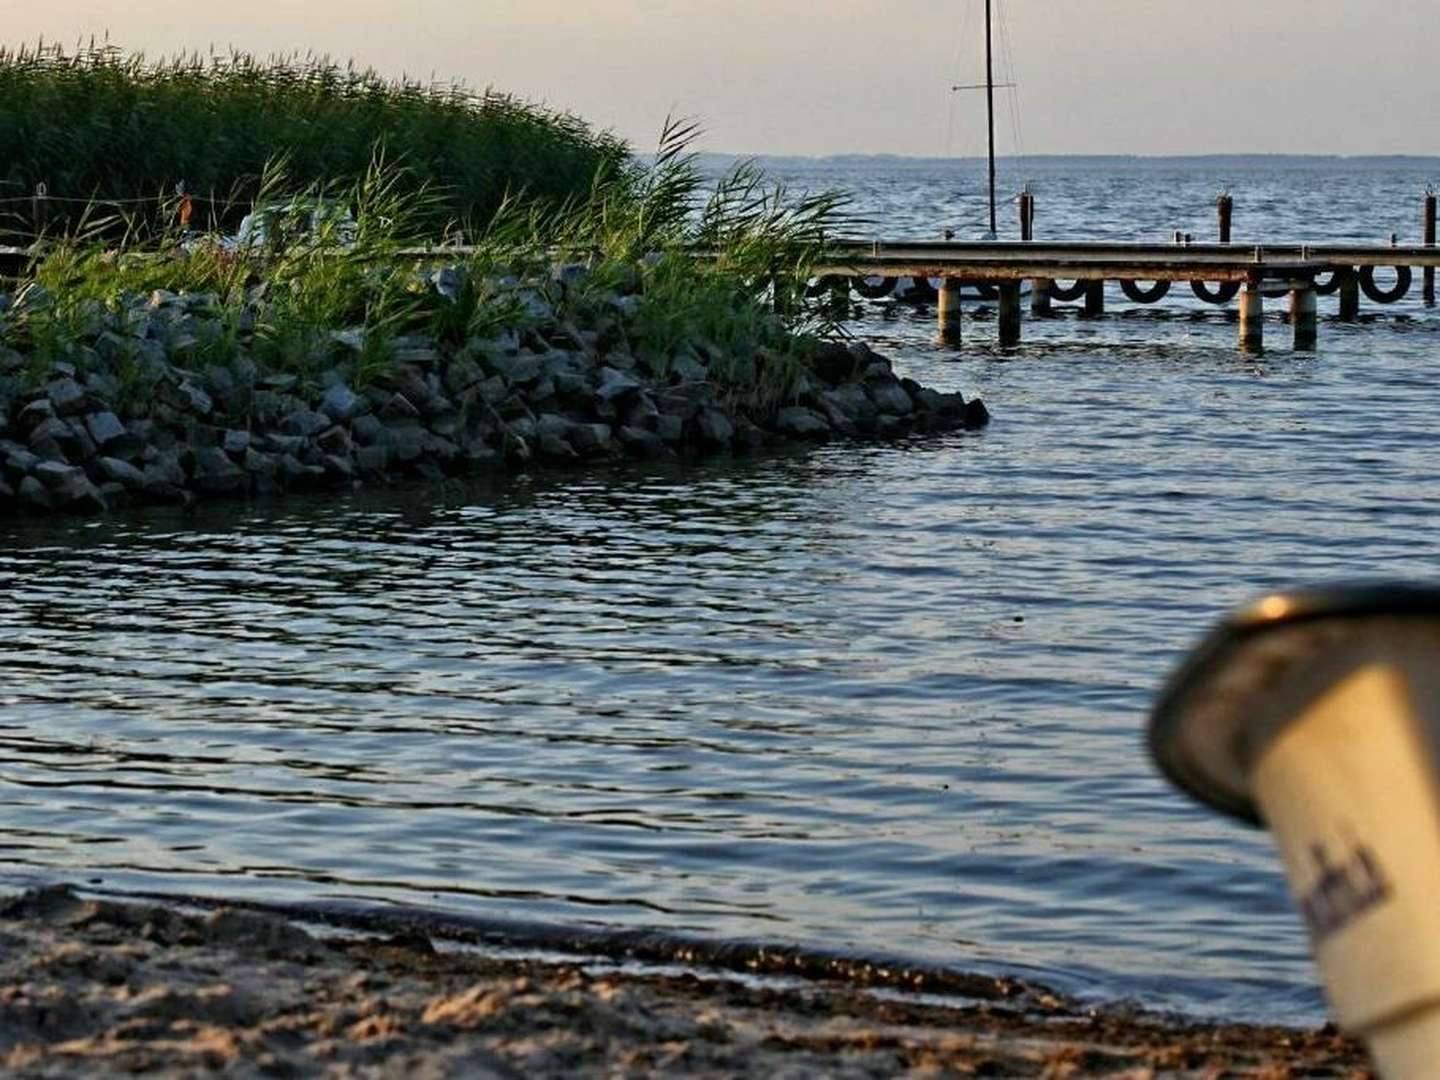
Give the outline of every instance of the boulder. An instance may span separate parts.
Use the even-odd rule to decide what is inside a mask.
[[[46,395],[58,416],[74,416],[85,410],[87,402],[86,392],[74,378],[61,378],[46,385]]]
[[[831,428],[826,419],[813,410],[803,406],[790,406],[779,410],[776,415],[775,427],[778,432],[787,436],[799,438],[819,438],[830,434]]]
[[[84,422],[90,437],[98,449],[106,451],[122,440],[127,439],[128,433],[118,417],[113,412],[106,411],[89,414]]]
[[[235,464],[219,445],[197,448],[193,453],[194,459],[191,484],[198,492],[215,495],[234,495],[244,493],[249,486],[247,473]]]
[[[898,381],[880,381],[868,385],[868,392],[877,409],[882,413],[889,413],[903,417],[913,411],[914,405],[909,395]]]
[[[96,459],[95,466],[100,476],[106,481],[119,483],[132,490],[142,490],[145,486],[145,477],[142,471],[129,463],[116,458],[103,456]]]
[[[281,422],[280,429],[284,434],[303,438],[313,438],[331,425],[331,419],[326,414],[304,409],[289,413]]]
[[[696,436],[701,444],[709,448],[729,448],[735,433],[735,429],[729,418],[720,410],[708,407],[701,410],[694,420]]]
[[[336,423],[344,423],[352,420],[368,407],[366,401],[357,395],[346,384],[340,383],[330,387],[326,392],[321,402],[319,411]]]

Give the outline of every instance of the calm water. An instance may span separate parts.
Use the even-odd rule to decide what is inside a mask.
[[[887,447],[836,446],[753,462],[516,477],[493,486],[121,516],[102,521],[0,522],[0,872],[10,884],[37,877],[216,895],[407,902],[490,916],[663,929],[900,953],[961,968],[1020,972],[1087,995],[1211,1013],[1312,1021],[1322,1014],[1304,942],[1267,839],[1193,808],[1155,777],[1140,742],[1148,702],[1184,648],[1227,607],[1269,587],[1363,575],[1437,576],[1440,317],[1409,300],[1356,327],[1322,322],[1320,353],[1240,358],[1227,316],[1182,299],[1139,310],[1112,297],[1112,318],[1027,323],[1025,346],[1001,353],[981,311],[958,357],[931,345],[933,314],[871,307],[857,328],[919,379],[985,396],[996,417],[989,431]],[[1419,167],[1256,170],[1054,166],[1036,176],[1042,235],[1162,238],[1178,227],[1208,236],[1214,190],[1227,182],[1237,197],[1237,237],[1373,239],[1414,232],[1425,171]],[[794,184],[847,182],[892,234],[930,235],[975,204],[973,182],[925,166],[792,169]]]

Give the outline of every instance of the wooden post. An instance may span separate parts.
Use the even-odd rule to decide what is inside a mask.
[[[1027,189],[1020,194],[1018,202],[1021,240],[1028,242],[1034,239],[1034,227],[1035,205],[1034,194]]]
[[[1216,199],[1219,236],[1219,242],[1227,244],[1231,242],[1233,207],[1233,200],[1229,192],[1222,192]]]
[[[1293,289],[1290,295],[1290,316],[1294,338],[1294,350],[1299,351],[1315,351],[1318,340],[1318,306],[1315,292],[1312,287]]]
[[[1085,317],[1098,317],[1104,314],[1105,301],[1104,296],[1104,280],[1088,281],[1085,287],[1083,313]]]
[[[998,285],[999,301],[998,329],[999,333],[999,344],[1004,347],[1020,343],[1022,326],[1020,296],[1020,282],[1003,282]]]
[[[1253,278],[1245,284],[1239,298],[1239,333],[1241,350],[1247,352],[1263,352],[1263,295],[1259,280]]]
[[[939,343],[946,345],[959,346],[962,341],[961,281],[957,278],[944,277],[939,292],[938,303]]]
[[[1437,240],[1437,195],[1432,189],[1425,195],[1423,217],[1423,242],[1426,246],[1435,247]],[[1426,305],[1433,306],[1436,302],[1436,272],[1434,266],[1423,269],[1423,298]]]
[[[1049,317],[1052,313],[1052,306],[1049,288],[1052,283],[1047,279],[1037,279],[1032,281],[1031,312],[1033,316],[1042,317]]]
[[[1343,274],[1339,291],[1339,317],[1341,321],[1352,322],[1358,319],[1360,307],[1360,298],[1359,277],[1354,268],[1343,268],[1336,271]]]

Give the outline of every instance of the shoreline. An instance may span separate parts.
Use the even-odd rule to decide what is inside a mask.
[[[971,976],[974,996],[952,1004],[887,988],[882,992],[834,980],[749,978],[711,969],[617,970],[562,958],[520,959],[453,948],[423,932],[324,934],[280,915],[223,906],[204,913],[157,903],[85,899],[59,885],[0,902],[0,1065],[21,1076],[68,1076],[127,1070],[155,1074],[529,1076],[694,1074],[716,1076],[831,1075],[853,1077],[912,1075],[1285,1077],[1295,1074],[1360,1078],[1371,1075],[1361,1049],[1328,1026],[1318,1030],[1194,1021],[1121,1007],[1086,1009],[1036,988],[1017,996],[1014,981]]]
[[[296,491],[343,491],[505,472],[533,464],[564,467],[617,459],[678,460],[763,452],[768,448],[841,438],[875,440],[983,427],[990,417],[983,403],[897,377],[889,361],[862,342],[810,341],[805,359],[777,357],[762,345],[736,349],[694,339],[661,354],[629,347],[627,328],[639,301],[635,293],[606,293],[590,323],[563,314],[566,297],[581,287],[589,271],[578,266],[557,268],[545,288],[506,282],[507,295],[529,312],[525,326],[452,345],[418,333],[386,342],[385,364],[367,368],[371,342],[361,328],[333,330],[326,339],[327,359],[308,374],[264,371],[243,351],[220,360],[205,359],[230,330],[217,296],[159,291],[109,307],[95,302],[73,316],[83,326],[66,360],[44,360],[0,347],[0,508],[28,512],[93,513],[139,504],[191,504],[199,499],[265,497]],[[0,317],[51,302],[50,297],[0,297]],[[442,266],[421,281],[443,295],[460,271]],[[758,385],[774,367],[784,382],[757,399],[738,388]]]

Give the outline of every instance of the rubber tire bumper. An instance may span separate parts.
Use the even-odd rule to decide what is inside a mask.
[[[1218,283],[1216,288],[1212,290],[1210,284],[1201,280],[1191,281],[1192,291],[1197,298],[1210,304],[1221,305],[1228,303],[1238,295],[1243,285],[1239,282],[1228,282]]]
[[[1048,286],[1048,292],[1051,299],[1062,302],[1070,302],[1078,300],[1085,296],[1088,281],[1082,280],[1076,280],[1071,286],[1062,288],[1057,282],[1052,280]]]
[[[1172,282],[1166,280],[1154,281],[1148,289],[1141,289],[1135,280],[1121,279],[1120,286],[1123,294],[1134,303],[1149,304],[1157,302],[1165,297],[1170,292]]]
[[[1360,270],[1360,286],[1367,298],[1376,303],[1389,304],[1404,298],[1408,293],[1413,281],[1412,269],[1407,266],[1395,266],[1396,283],[1388,290],[1383,290],[1376,285],[1374,278],[1376,267],[1366,266]]]

